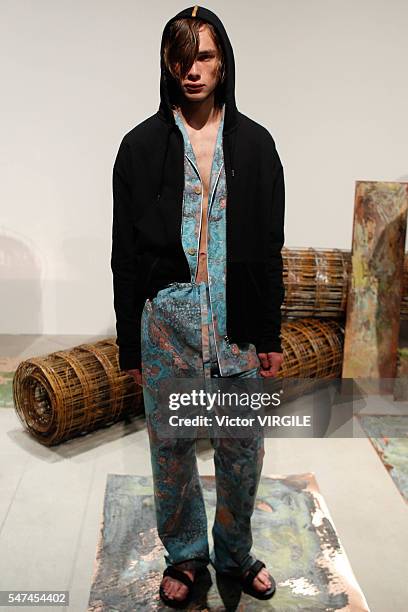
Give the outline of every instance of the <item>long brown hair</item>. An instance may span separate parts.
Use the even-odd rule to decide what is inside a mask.
[[[226,71],[223,49],[216,31],[212,24],[200,19],[192,18],[183,18],[172,21],[166,33],[163,43],[163,58],[168,80],[170,98],[174,106],[178,101],[180,91],[178,85],[179,81],[188,71],[194,62],[199,50],[199,28],[204,25],[208,27],[217,49],[219,57],[218,68],[218,74],[219,80],[215,92],[215,101],[217,105],[221,104],[222,92],[222,86],[225,81]]]

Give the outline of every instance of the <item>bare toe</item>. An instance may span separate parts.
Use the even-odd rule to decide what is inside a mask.
[[[253,583],[254,588],[255,588],[260,591],[264,591],[271,587],[271,583],[269,578],[269,574],[266,568],[262,568],[258,573],[256,577],[254,578]],[[244,574],[247,575],[248,571]]]
[[[175,588],[175,592],[174,595],[175,599],[184,599],[187,593],[187,586],[179,583]]]
[[[162,582],[163,591],[168,598],[180,600],[184,599],[187,596],[188,588],[185,584],[174,578],[169,576],[165,576]],[[194,575],[194,571],[187,570],[183,572],[193,581]]]

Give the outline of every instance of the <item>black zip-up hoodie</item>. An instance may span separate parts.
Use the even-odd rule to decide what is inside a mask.
[[[177,86],[165,68],[163,58],[163,41],[165,32],[172,20],[183,17],[196,17],[211,23],[218,33],[225,56],[226,78],[218,95],[225,104],[223,147],[227,189],[227,203],[226,242],[227,246],[226,285],[227,334],[230,342],[254,344],[258,352],[281,352],[281,306],[284,296],[281,249],[284,243],[284,221],[285,195],[283,167],[272,136],[267,129],[238,111],[235,101],[235,65],[232,47],[222,22],[212,11],[197,5],[183,10],[168,21],[164,28],[161,46],[160,104],[158,111],[128,132],[121,141],[113,169],[113,216],[111,266],[113,274],[114,303],[120,368],[126,370],[141,367],[141,315],[146,298],[153,298],[159,290],[172,282],[189,282],[191,278],[188,263],[181,244],[182,207],[184,184],[184,144],[182,135],[175,122],[172,107]]]

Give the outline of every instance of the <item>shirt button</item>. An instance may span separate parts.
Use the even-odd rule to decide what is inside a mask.
[[[201,186],[198,185],[194,187],[194,192],[197,194],[201,194]]]
[[[193,247],[191,247],[187,249],[187,252],[191,255],[195,255],[196,253],[196,249]]]

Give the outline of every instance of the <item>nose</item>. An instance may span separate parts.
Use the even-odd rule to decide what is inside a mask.
[[[188,73],[187,78],[191,80],[196,80],[200,78],[200,75],[198,67],[198,62],[194,62],[190,69]]]

